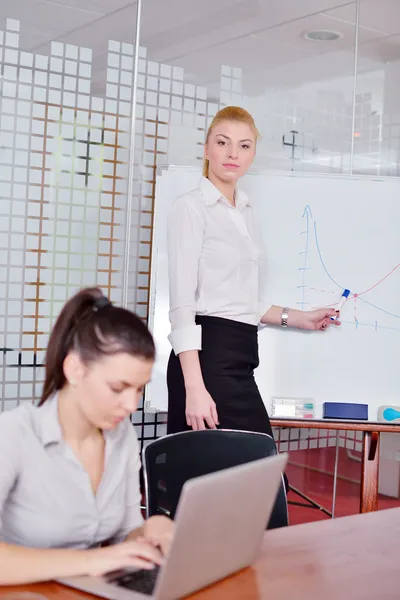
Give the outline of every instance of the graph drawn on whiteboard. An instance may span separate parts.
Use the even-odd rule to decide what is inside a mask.
[[[330,307],[338,302],[341,293],[346,287],[351,289],[351,281],[340,281],[340,278],[330,272],[329,267],[324,260],[323,249],[323,241],[318,238],[318,223],[313,217],[311,205],[305,205],[302,217],[303,225],[301,233],[301,244],[304,248],[299,252],[300,262],[299,270],[300,278],[299,289],[300,297],[296,305],[302,310],[310,310],[323,307]],[[385,305],[384,294],[385,282],[396,277],[400,286],[400,263],[398,263],[376,281],[372,283],[365,289],[353,289],[347,301],[346,318],[342,319],[343,324],[352,325],[357,330],[364,327],[370,328],[377,332],[384,329],[400,332],[400,306],[397,313],[390,311]],[[322,270],[326,277],[327,284],[323,288],[313,285],[314,272]],[[375,290],[378,297],[377,304],[368,300]],[[318,272],[318,281],[321,281],[321,274]]]

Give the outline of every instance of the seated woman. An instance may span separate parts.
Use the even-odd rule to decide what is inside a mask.
[[[167,550],[173,524],[165,517],[153,517],[144,522],[141,516],[139,476],[140,463],[138,442],[129,415],[136,410],[145,384],[149,381],[155,356],[154,342],[145,324],[132,312],[112,305],[97,287],[81,291],[68,301],[59,316],[50,337],[47,353],[45,382],[39,406],[22,406],[0,415],[0,585],[19,584],[85,574],[97,575],[118,569],[130,567],[150,568],[162,562],[162,556]]]

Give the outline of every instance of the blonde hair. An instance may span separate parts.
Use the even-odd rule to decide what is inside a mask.
[[[260,134],[255,124],[254,119],[250,113],[241,107],[233,106],[227,106],[216,113],[208,129],[205,142],[207,144],[211,133],[214,127],[221,123],[223,121],[233,121],[247,124],[252,130],[255,136],[256,140],[260,139]],[[209,170],[209,162],[207,158],[203,158],[203,176],[208,178]]]

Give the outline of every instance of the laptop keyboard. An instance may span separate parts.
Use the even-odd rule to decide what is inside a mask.
[[[133,572],[125,573],[115,578],[113,578],[112,583],[121,587],[142,593],[151,596],[155,587],[156,582],[159,571],[159,567],[157,566],[150,570],[141,569]]]

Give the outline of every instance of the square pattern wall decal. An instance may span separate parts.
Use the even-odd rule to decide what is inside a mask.
[[[92,49],[53,42],[48,56],[26,52],[19,49],[19,22],[8,18],[5,31],[0,33],[1,82],[0,123],[0,319],[1,392],[0,410],[12,408],[18,404],[35,400],[40,396],[43,379],[43,362],[50,329],[66,299],[82,286],[100,285],[113,301],[121,302],[123,259],[126,222],[126,204],[132,105],[132,84],[133,46],[110,41],[105,98],[91,95]],[[123,63],[116,71],[113,67],[116,59],[129,66],[126,70]]]

